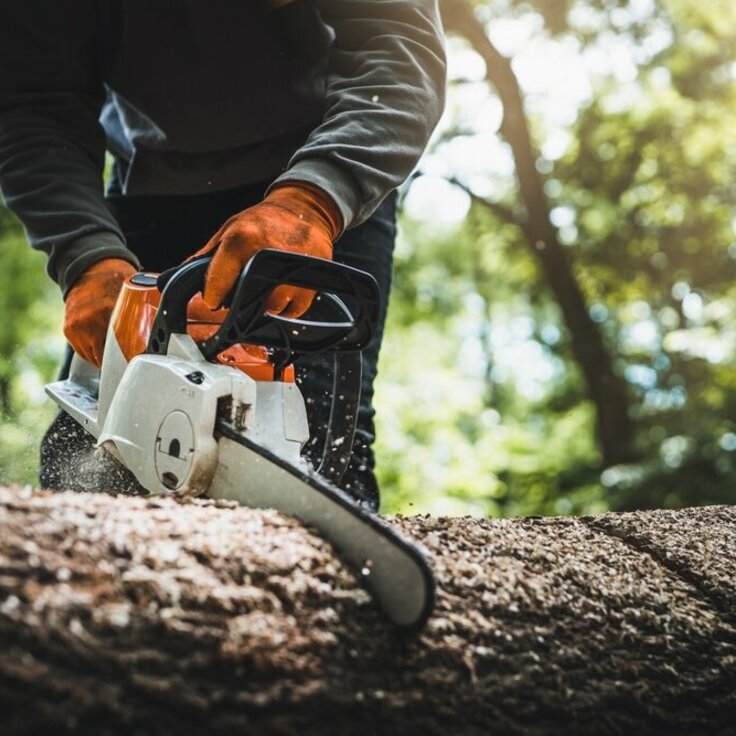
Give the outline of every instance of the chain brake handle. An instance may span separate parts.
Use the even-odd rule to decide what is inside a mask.
[[[361,351],[370,344],[376,332],[379,312],[379,290],[375,279],[368,273],[333,261],[274,249],[265,249],[256,253],[246,265],[227,300],[228,313],[217,332],[199,345],[205,358],[210,361],[229,347],[243,343],[261,345],[279,352],[279,364],[283,366],[305,355],[328,352],[337,353]],[[160,304],[152,329],[147,353],[165,355],[171,335],[187,333],[187,306],[192,297],[202,290],[211,258],[204,256],[160,275],[158,285],[162,292]],[[321,311],[327,315],[318,321],[283,317],[265,311],[268,298],[276,286],[287,285],[317,291]]]

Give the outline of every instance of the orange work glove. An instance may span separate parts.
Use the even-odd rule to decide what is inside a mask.
[[[85,360],[99,368],[101,364],[108,325],[119,293],[126,278],[136,273],[138,269],[123,259],[108,258],[97,262],[82,273],[66,296],[63,328],[64,334],[76,353]]]
[[[318,187],[305,183],[287,183],[272,190],[261,203],[246,209],[230,218],[200,251],[191,258],[214,253],[207,273],[203,295],[206,304],[213,309],[220,307],[235,284],[244,266],[257,251],[268,248],[279,249],[328,259],[332,258],[332,244],[341,232],[342,222],[340,211],[331,197]],[[299,317],[308,309],[315,295],[315,291],[280,285],[272,292],[267,303],[268,310],[287,317]]]

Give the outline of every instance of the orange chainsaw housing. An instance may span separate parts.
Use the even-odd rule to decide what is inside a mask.
[[[155,274],[145,274],[151,276],[151,285],[142,285],[126,279],[116,305],[112,318],[113,333],[126,361],[146,351],[152,327],[160,302],[161,295],[155,283]],[[294,383],[294,365],[287,366],[278,377],[265,347],[256,345],[240,344],[229,348],[217,356],[215,362],[240,370],[255,380]],[[197,342],[202,342],[215,333],[227,314],[227,309],[210,311],[198,293],[189,303],[187,332]]]

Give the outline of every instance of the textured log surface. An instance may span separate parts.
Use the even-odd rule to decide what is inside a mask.
[[[429,550],[439,583],[437,610],[420,636],[402,638],[388,628],[353,573],[324,541],[295,521],[278,514],[200,502],[183,505],[172,501],[0,489],[0,733],[23,733],[485,734],[600,733],[693,734],[736,733],[736,509],[723,507],[580,518],[496,520],[413,518],[394,521]]]

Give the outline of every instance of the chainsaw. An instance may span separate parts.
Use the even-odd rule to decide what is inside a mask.
[[[378,517],[337,487],[350,459],[359,402],[361,367],[360,351],[372,341],[378,318],[378,285],[368,273],[331,261],[271,249],[258,252],[246,265],[218,317],[198,321],[190,315],[202,289],[210,258],[197,259],[163,274],[137,273],[125,282],[111,318],[100,371],[74,355],[68,379],[47,385],[46,392],[104,448],[126,467],[148,494],[230,499],[248,507],[276,509],[318,529],[354,567],[389,619],[400,628],[417,629],[424,624],[434,604],[433,574],[421,550]],[[328,353],[333,355],[332,404],[322,459],[316,469],[302,453],[309,436],[305,402],[295,381],[294,362],[303,356]],[[317,291],[314,307],[299,320],[267,312],[266,303],[274,287],[284,284]]]

